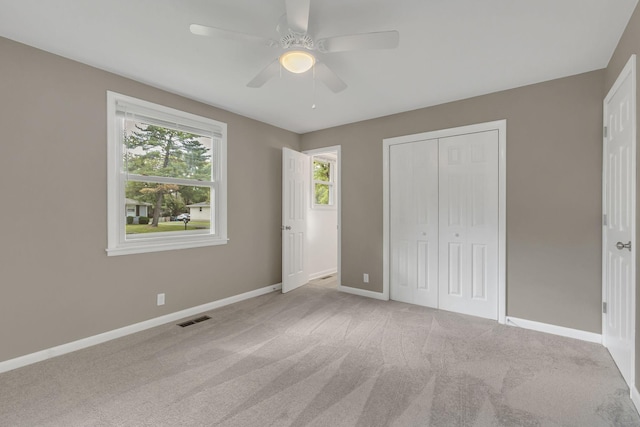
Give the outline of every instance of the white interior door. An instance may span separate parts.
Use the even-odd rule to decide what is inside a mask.
[[[306,155],[287,148],[283,148],[283,202],[282,211],[283,215],[282,236],[282,292],[286,293],[308,282],[308,275],[306,258],[307,234],[307,211],[310,201],[309,197],[310,183],[310,158]]]
[[[439,142],[439,251],[440,255],[439,270],[439,308],[466,314],[498,320],[498,215],[499,203],[498,172],[499,136],[496,130],[441,138]]]
[[[390,297],[394,300],[437,308],[438,302],[438,139],[394,145],[390,147],[390,260],[391,264]]]
[[[603,237],[603,301],[606,305],[603,311],[603,343],[609,350],[621,373],[629,385],[633,384],[635,301],[634,285],[635,281],[635,244],[634,240],[635,208],[635,78],[635,55],[629,62],[605,99],[604,112],[604,122],[606,129],[604,140],[603,207],[605,217]]]

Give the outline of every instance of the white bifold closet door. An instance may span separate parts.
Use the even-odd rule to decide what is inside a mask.
[[[394,300],[437,308],[438,301],[438,139],[394,145],[390,147],[390,227],[391,295]]]
[[[440,232],[439,295],[439,308],[486,318],[498,319],[498,149],[498,130],[443,138],[439,140],[439,228]]]
[[[498,320],[498,152],[499,138],[496,130],[394,145],[390,147],[390,285],[391,299]]]

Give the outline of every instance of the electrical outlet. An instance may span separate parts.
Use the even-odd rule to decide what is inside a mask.
[[[369,283],[369,275],[366,273],[364,273],[363,276],[363,282],[365,283]]]
[[[165,304],[165,294],[163,293],[159,293],[161,294],[157,294],[157,306],[160,306]]]

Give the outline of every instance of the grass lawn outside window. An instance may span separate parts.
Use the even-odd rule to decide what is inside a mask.
[[[182,231],[186,229],[183,221],[173,221],[169,222],[159,222],[158,227],[154,227],[149,224],[126,224],[126,234],[128,235],[132,234],[155,233],[159,232]],[[210,229],[210,221],[191,221],[187,223],[186,230],[195,230]]]

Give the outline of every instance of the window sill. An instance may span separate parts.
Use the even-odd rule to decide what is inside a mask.
[[[138,242],[134,242],[121,245],[117,247],[107,248],[106,251],[108,256],[115,256],[135,254],[155,252],[193,248],[202,247],[222,245],[226,244],[230,239],[218,239],[208,239],[186,240],[178,242],[155,242],[151,244],[135,244]]]

